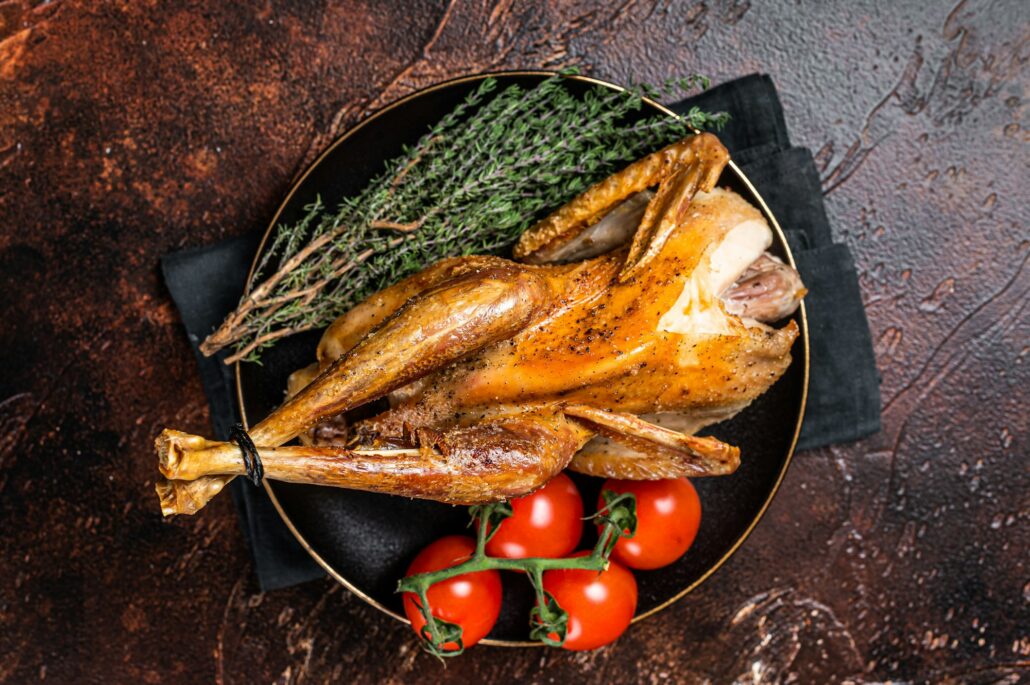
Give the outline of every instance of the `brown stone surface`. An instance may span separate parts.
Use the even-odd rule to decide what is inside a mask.
[[[841,681],[1019,682],[1030,677],[1030,574],[1027,569],[1030,348],[1027,101],[1030,18],[1023,0],[916,3],[584,2],[571,3],[290,2],[34,3],[0,3],[0,683],[321,682],[339,678],[355,682],[714,682]],[[632,629],[616,646],[591,654],[478,648],[443,669],[416,649],[408,631],[328,581],[259,594],[229,498],[220,498],[200,516],[163,523],[155,507],[151,439],[164,424],[204,432],[207,410],[189,349],[157,268],[158,256],[181,246],[200,245],[264,225],[297,171],[344,128],[384,103],[442,78],[489,69],[569,66],[620,82],[702,71],[719,81],[761,69],[772,75],[781,91],[794,140],[816,151],[834,231],[856,254],[883,380],[884,433],[863,441],[799,455],[767,517],[728,565],[687,599]]]

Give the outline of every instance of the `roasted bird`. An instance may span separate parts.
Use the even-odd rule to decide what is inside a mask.
[[[695,431],[736,414],[770,387],[787,369],[798,326],[770,327],[794,311],[806,291],[794,269],[767,253],[773,234],[760,212],[737,194],[714,186],[730,157],[715,135],[700,133],[647,156],[592,187],[524,233],[514,249],[515,261],[485,255],[446,259],[370,297],[332,324],[317,347],[317,363],[292,375],[287,400],[248,433],[266,477],[467,504],[507,499],[537,489],[565,467],[592,475],[636,479],[729,474],[739,465],[739,449]],[[237,445],[165,429],[156,442],[162,480],[157,486],[164,514],[196,513],[232,478],[252,471]],[[347,424],[348,411],[385,397],[390,407],[371,418]]]

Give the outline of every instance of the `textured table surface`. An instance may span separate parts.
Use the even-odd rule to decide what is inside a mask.
[[[440,3],[283,2],[35,3],[0,3],[0,683],[322,682],[342,677],[354,682],[727,682],[907,681],[1009,683],[1030,680],[1030,504],[1028,487],[1030,357],[1027,101],[1030,15],[1023,0],[891,3],[698,2]],[[261,595],[228,496],[198,516],[164,523],[155,509],[151,440],[165,424],[205,433],[206,407],[190,350],[158,273],[158,256],[179,247],[201,245],[266,224],[295,173],[345,128],[390,100],[447,77],[485,70],[571,66],[620,83],[703,71],[718,82],[761,69],[774,76],[795,141],[816,152],[836,238],[852,246],[860,272],[882,378],[884,432],[861,442],[799,454],[766,518],[731,562],[688,598],[630,630],[614,647],[588,654],[478,648],[443,669],[416,649],[408,631],[328,580]]]

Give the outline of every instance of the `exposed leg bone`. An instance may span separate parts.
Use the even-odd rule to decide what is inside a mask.
[[[577,454],[570,466],[573,470],[591,475],[639,480],[670,478],[684,476],[712,476],[733,473],[739,465],[740,450],[715,438],[688,435],[649,423],[631,414],[607,411],[583,405],[571,405],[564,408],[567,415],[584,421],[601,435],[618,444],[614,446],[592,445],[594,449],[586,449]]]
[[[267,477],[463,503],[483,502],[525,493],[553,476],[594,433],[600,434],[575,457],[574,469],[597,475],[644,479],[731,473],[739,463],[739,450],[716,440],[653,425],[638,415],[654,412],[685,413],[694,426],[745,406],[778,378],[790,361],[789,348],[799,331],[794,321],[778,331],[758,322],[797,301],[803,288],[780,287],[783,265],[755,263],[773,237],[760,212],[730,191],[712,188],[729,156],[715,137],[701,134],[664,149],[588,190],[526,234],[516,253],[530,261],[565,259],[602,246],[610,251],[589,261],[562,266],[532,267],[490,257],[448,259],[367,300],[333,324],[320,345],[318,363],[293,375],[286,402],[249,434],[263,457]],[[248,469],[237,446],[166,430],[156,443],[164,479],[157,487],[165,514],[196,512],[230,480]],[[348,426],[345,413],[387,396],[393,409]],[[301,434],[317,445],[279,447]],[[741,307],[754,321],[727,313],[727,307]],[[607,407],[631,413],[613,413],[592,407]],[[740,275],[750,263],[755,273]]]
[[[510,265],[469,273],[431,289],[410,301],[348,353],[338,359],[301,391],[251,429],[250,435],[255,444],[270,447],[282,445],[320,421],[371,401],[434,370],[445,366],[476,350],[513,335],[543,314],[550,299],[545,281],[535,274]],[[197,509],[223,487],[212,481],[193,484],[183,496]],[[159,457],[168,442],[164,433],[156,440]],[[235,446],[222,443],[217,449],[239,453]],[[158,487],[163,503],[170,498],[168,489]]]
[[[235,476],[228,475],[207,477],[192,481],[170,480],[159,478],[155,486],[158,495],[163,516],[170,516],[176,514],[194,514],[221,491]]]
[[[461,504],[485,503],[522,495],[543,485],[566,466],[574,453],[589,439],[591,432],[565,418],[559,411],[525,413],[441,432],[418,430],[412,449],[348,449],[340,447],[257,447],[267,479],[332,486]],[[198,508],[193,499],[181,499],[184,485],[246,473],[235,445],[211,442],[174,431],[164,431],[162,437],[160,468],[167,480],[163,486],[170,494],[166,513],[192,513]]]

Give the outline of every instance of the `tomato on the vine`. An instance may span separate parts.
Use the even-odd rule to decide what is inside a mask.
[[[511,500],[512,515],[503,520],[495,534],[487,542],[486,551],[489,556],[515,559],[533,557],[559,558],[568,554],[576,548],[582,534],[583,522],[583,503],[577,487],[566,474],[560,473],[544,486],[533,493]]]
[[[502,587],[499,571],[489,570],[459,575],[433,584],[426,591],[433,617],[462,626],[462,644],[466,647],[472,646],[488,634],[495,624],[500,613],[502,598]],[[408,576],[450,568],[469,559],[475,550],[475,542],[470,538],[458,535],[452,535],[438,539],[420,552],[413,561],[407,571]],[[415,593],[403,593],[404,612],[419,636],[426,622],[417,604],[418,598]],[[457,650],[457,643],[451,642],[444,645],[445,650]]]
[[[609,490],[619,494],[632,493],[636,498],[637,529],[633,537],[621,537],[617,542],[610,557],[634,569],[647,570],[659,568],[671,564],[684,555],[693,543],[699,529],[701,517],[701,504],[694,486],[685,478],[651,481],[631,481],[611,479],[605,482],[602,491]],[[605,506],[602,498],[597,506],[599,510]]]
[[[563,648],[570,650],[590,650],[609,644],[619,637],[629,625],[635,612],[637,601],[637,585],[632,573],[617,562],[611,561],[608,568],[600,573],[592,570],[562,569],[546,571],[543,575],[543,589],[554,597],[557,603],[568,615],[567,631]],[[570,556],[578,557],[590,554],[584,550]]]

